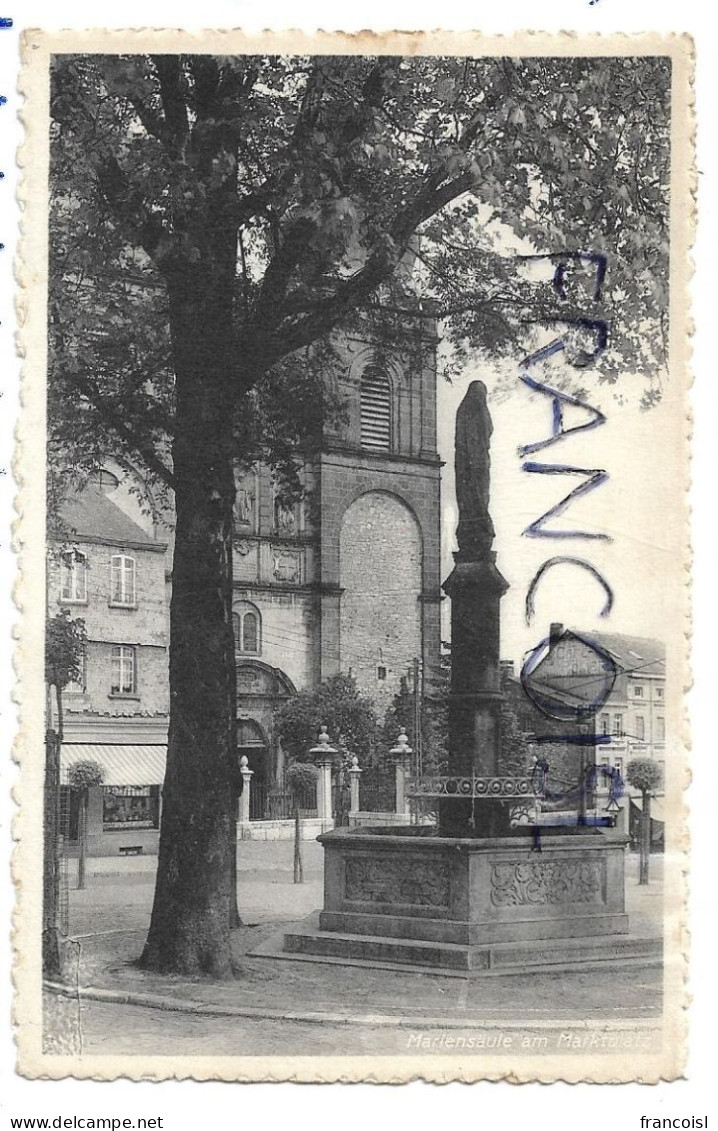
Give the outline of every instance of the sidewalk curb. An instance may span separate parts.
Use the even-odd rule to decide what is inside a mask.
[[[572,1030],[591,1031],[609,1028],[613,1031],[642,1029],[660,1030],[661,1018],[633,1018],[613,1020],[569,1019],[550,1020],[532,1019],[521,1020],[493,1018],[482,1020],[474,1018],[422,1017],[395,1016],[386,1014],[360,1014],[326,1011],[277,1010],[250,1006],[224,1006],[155,994],[130,991],[120,991],[96,987],[75,987],[55,982],[44,981],[43,986],[49,992],[79,1001],[87,1000],[205,1016],[237,1017],[252,1020],[290,1021],[311,1024],[339,1024],[406,1029],[453,1029]]]

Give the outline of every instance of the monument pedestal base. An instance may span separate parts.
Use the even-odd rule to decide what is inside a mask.
[[[521,835],[491,839],[451,838],[437,835],[435,829],[406,828],[338,829],[318,837],[325,851],[324,907],[316,927],[285,934],[283,951],[298,955],[458,970],[525,969],[646,958],[660,953],[660,940],[631,938],[625,909],[624,862],[626,839],[594,829],[542,830],[540,843]]]

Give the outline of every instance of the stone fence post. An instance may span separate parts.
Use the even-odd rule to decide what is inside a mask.
[[[239,816],[238,818],[240,825],[249,824],[250,818],[250,807],[251,779],[254,772],[249,768],[247,755],[243,755],[240,759],[240,771],[243,781],[243,788],[242,793],[239,799]]]
[[[351,765],[348,772],[350,777],[350,814],[356,814],[360,809],[360,777],[363,772],[359,766],[358,760],[357,756],[352,756]]]
[[[322,824],[322,831],[326,831],[333,826],[332,807],[332,769],[335,755],[337,751],[331,746],[326,726],[321,726],[317,744],[310,752],[319,771],[317,782],[317,802],[318,816]]]
[[[408,744],[408,737],[403,729],[395,747],[391,749],[390,753],[395,760],[395,813],[403,818],[409,815],[409,801],[406,795],[406,779],[410,769],[412,750]]]

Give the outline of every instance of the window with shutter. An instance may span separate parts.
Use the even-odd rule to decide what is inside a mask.
[[[388,378],[381,370],[372,367],[366,370],[361,378],[360,403],[361,442],[362,447],[378,451],[391,451],[391,390]]]

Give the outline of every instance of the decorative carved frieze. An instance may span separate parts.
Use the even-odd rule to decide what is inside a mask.
[[[398,859],[350,856],[346,861],[345,884],[345,898],[353,902],[385,903],[401,905],[449,907],[449,871],[448,862],[437,857],[425,862],[413,857]]]
[[[492,904],[498,907],[533,904],[604,903],[601,861],[595,860],[532,860],[503,862],[492,865],[490,879]]]

